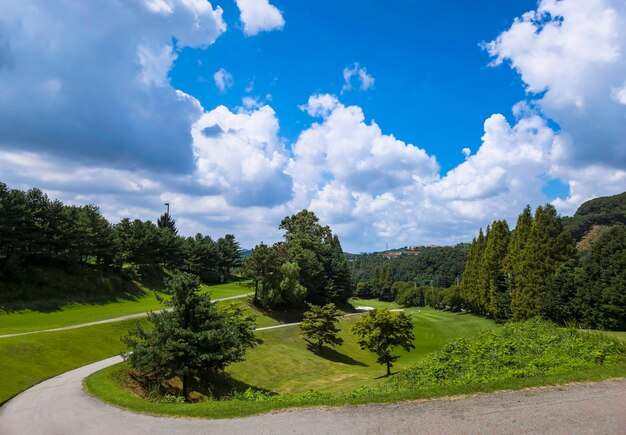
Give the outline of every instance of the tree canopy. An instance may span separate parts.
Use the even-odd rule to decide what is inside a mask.
[[[318,353],[322,353],[323,346],[326,344],[333,345],[342,345],[343,339],[338,336],[339,328],[337,327],[338,319],[341,313],[332,302],[323,306],[319,306],[308,304],[309,310],[304,313],[302,322],[300,326],[301,335],[310,343],[316,345]]]
[[[161,382],[178,376],[182,382],[182,395],[187,399],[190,386],[195,377],[211,371],[216,372],[223,371],[229,364],[242,360],[246,350],[256,345],[258,341],[253,332],[254,326],[254,318],[244,314],[241,308],[235,307],[225,310],[212,303],[208,294],[199,292],[200,282],[198,277],[184,272],[175,275],[166,283],[171,297],[164,305],[172,310],[149,314],[148,319],[152,325],[152,329],[145,329],[139,325],[122,340],[131,348],[125,355],[131,366],[139,371],[140,375],[154,382]]]
[[[415,348],[413,343],[415,339],[412,321],[402,312],[394,312],[384,309],[374,309],[366,314],[362,315],[352,328],[353,333],[358,339],[358,343],[361,348],[373,352],[378,356],[377,362],[382,365],[386,365],[387,375],[391,375],[391,368],[399,356],[393,354],[394,348],[399,346],[408,351]]]

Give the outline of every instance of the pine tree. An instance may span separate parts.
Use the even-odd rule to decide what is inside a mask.
[[[175,235],[179,234],[178,233],[176,226],[175,220],[173,219],[169,213],[165,213],[159,217],[157,221],[157,224],[158,228],[171,230],[170,231]]]
[[[485,236],[481,227],[478,236],[472,243],[466,264],[461,285],[462,289],[462,297],[466,306],[471,310],[476,312],[480,312],[479,296],[479,271],[485,246]]]
[[[195,377],[211,371],[221,372],[231,363],[243,360],[245,351],[259,342],[254,335],[254,318],[245,314],[243,308],[235,306],[228,309],[222,309],[210,301],[209,294],[200,293],[200,280],[194,275],[183,273],[175,274],[166,284],[172,296],[166,304],[171,310],[148,314],[148,320],[154,325],[150,330],[143,329],[140,324],[122,340],[133,350],[125,355],[131,366],[139,371],[143,377],[155,381],[161,382],[177,376],[182,380],[182,396],[187,399],[191,384]]]
[[[519,296],[516,290],[516,280],[520,273],[524,249],[529,237],[533,219],[531,209],[528,204],[520,215],[519,215],[515,229],[511,233],[507,253],[503,263],[506,281],[509,293],[511,297],[511,310],[514,310],[513,306],[519,303]]]
[[[491,317],[499,319],[505,319],[508,315],[510,307],[510,300],[505,280],[505,276],[503,266],[503,261],[507,251],[509,238],[509,230],[507,222],[503,220],[501,221],[495,221],[492,226],[486,244],[485,250],[483,255],[481,273],[486,284],[487,289],[485,310]]]
[[[554,206],[547,204],[546,206],[537,208],[531,227],[530,235],[522,253],[519,275],[516,278],[514,298],[512,302],[512,313],[514,318],[519,320],[529,318],[540,314],[541,307],[548,289],[549,282],[559,266],[570,259],[575,258],[576,252],[574,243],[568,234],[564,232],[561,220],[558,215]]]

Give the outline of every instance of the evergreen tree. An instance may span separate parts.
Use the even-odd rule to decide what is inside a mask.
[[[308,341],[310,345],[316,345],[318,353],[321,354],[324,344],[339,345],[343,344],[343,339],[338,336],[339,328],[337,327],[338,319],[341,313],[332,302],[323,306],[316,306],[308,303],[309,310],[304,313],[302,322],[300,326],[301,335]]]
[[[162,382],[178,376],[182,382],[182,396],[187,399],[194,378],[208,372],[222,372],[229,364],[242,360],[246,350],[259,342],[253,334],[254,318],[245,315],[241,309],[231,308],[227,311],[221,309],[211,302],[208,294],[199,292],[201,282],[196,276],[180,272],[166,283],[172,298],[164,304],[172,310],[149,314],[148,319],[154,328],[147,330],[142,328],[140,324],[122,340],[130,347],[131,351],[125,355],[131,366],[139,371],[143,377],[155,382]]]
[[[515,229],[511,233],[507,253],[504,259],[503,266],[508,289],[511,296],[511,304],[514,305],[518,303],[519,297],[516,292],[516,280],[522,269],[522,262],[524,249],[529,238],[533,219],[531,209],[528,204],[518,218]]]
[[[476,312],[480,312],[479,293],[480,285],[479,278],[480,268],[485,247],[486,239],[481,227],[478,237],[472,242],[461,284],[461,295],[467,308]]]
[[[545,206],[537,208],[531,227],[530,235],[522,253],[520,272],[516,279],[514,292],[511,307],[513,317],[518,320],[522,320],[538,315],[547,291],[550,279],[560,265],[576,256],[575,243],[563,229],[562,223],[555,209],[550,203]]]
[[[157,227],[163,229],[169,230],[170,231],[175,235],[179,234],[178,233],[176,226],[175,221],[171,216],[169,213],[165,213],[159,217],[157,221]]]
[[[583,262],[584,282],[579,288],[579,297],[578,308],[583,312],[581,316],[586,326],[604,329],[626,330],[626,225],[616,225],[604,234],[600,238],[593,246],[590,253]]]
[[[510,298],[506,284],[503,266],[503,260],[507,252],[509,237],[509,229],[506,221],[502,220],[494,222],[487,238],[486,245],[481,264],[481,279],[485,284],[487,292],[485,296],[485,312],[494,318],[501,319],[509,318],[510,304]]]

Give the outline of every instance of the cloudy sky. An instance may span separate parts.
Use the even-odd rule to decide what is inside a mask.
[[[42,187],[51,196],[73,204],[95,203],[113,223],[125,217],[156,220],[168,201],[182,234],[235,234],[245,247],[280,239],[278,223],[285,216],[309,207],[339,234],[347,251],[370,251],[410,244],[449,244],[467,240],[494,218],[507,218],[512,225],[523,206],[552,202],[562,214],[571,214],[585,199],[626,191],[626,0],[475,0],[398,0],[382,6],[378,1],[284,0],[0,0],[0,180],[14,188]]]

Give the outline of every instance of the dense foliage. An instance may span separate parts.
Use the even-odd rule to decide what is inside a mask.
[[[95,280],[94,273],[116,275],[125,266],[164,264],[202,276],[206,280],[217,281],[226,279],[232,268],[238,266],[241,257],[239,245],[231,234],[214,241],[208,236],[198,235],[186,238],[178,236],[174,220],[168,213],[161,216],[156,224],[150,221],[123,219],[114,226],[106,220],[95,205],[71,206],[51,199],[39,189],[31,189],[26,192],[9,188],[0,182],[0,294],[4,301],[46,297],[64,297],[62,287],[55,287],[49,276],[60,277],[59,270],[71,275],[88,275]],[[50,288],[56,289],[54,295],[45,291]]]
[[[340,330],[337,325],[341,313],[332,302],[323,306],[318,306],[309,304],[309,310],[304,313],[302,322],[300,326],[300,331],[305,340],[313,346],[317,346],[317,351],[320,355],[325,344],[334,346],[343,344],[343,339],[338,336]]]
[[[566,230],[570,233],[575,240],[579,241],[591,230],[593,226],[604,225],[611,225],[619,223],[626,225],[626,192],[618,195],[596,198],[582,204],[573,216],[563,218],[564,226]]]
[[[457,282],[462,275],[469,246],[468,244],[457,244],[459,245],[442,247],[432,246],[417,247],[413,250],[420,253],[415,255],[402,255],[396,258],[388,259],[382,256],[382,253],[361,254],[357,255],[351,254],[347,255],[351,275],[354,282],[377,282],[376,273],[380,274],[382,270],[389,269],[393,281],[405,281],[414,283],[418,286],[432,285],[439,287],[449,287]]]
[[[417,363],[413,368],[402,371],[388,381],[386,388],[393,390],[418,389],[439,386],[464,385],[468,383],[481,384],[514,379],[553,375],[594,368],[599,366],[615,364],[623,360],[626,349],[622,340],[597,333],[587,333],[574,329],[560,328],[551,323],[535,319],[520,323],[509,323],[501,327],[484,332],[475,337],[458,339],[446,345],[442,350],[429,355]]]
[[[279,228],[285,230],[284,241],[277,243],[270,247],[262,243],[255,247],[249,257],[245,261],[243,272],[254,281],[255,289],[255,302],[268,307],[295,307],[303,305],[304,301],[319,305],[323,305],[329,302],[345,302],[352,292],[350,276],[346,260],[338,237],[334,235],[329,227],[320,225],[317,216],[308,210],[304,210],[294,215],[283,219]]]
[[[474,312],[502,320],[510,319],[523,320],[539,315],[563,324],[572,322],[586,328],[626,329],[626,227],[620,224],[609,227],[600,234],[588,250],[577,251],[573,240],[552,205],[537,208],[533,217],[529,206],[521,213],[514,230],[510,232],[505,221],[495,221],[484,234],[481,230],[470,246],[467,262],[460,287],[461,306]]]
[[[131,366],[138,371],[140,379],[158,384],[178,376],[182,382],[182,396],[187,399],[190,385],[194,378],[212,372],[221,372],[231,363],[243,360],[244,353],[247,349],[256,345],[258,341],[254,335],[254,317],[244,314],[241,307],[234,305],[227,310],[219,308],[211,302],[209,294],[199,292],[200,280],[196,276],[185,273],[179,273],[169,280],[167,285],[172,297],[164,305],[172,310],[149,314],[148,319],[153,328],[144,329],[140,324],[122,340],[131,349],[125,356]]]
[[[366,314],[362,315],[352,328],[352,332],[358,337],[358,343],[361,348],[368,350],[378,355],[377,362],[382,365],[386,365],[387,376],[391,375],[391,368],[399,356],[393,354],[394,349],[398,346],[408,351],[415,348],[413,343],[415,339],[412,321],[402,312],[394,312],[384,309],[374,309]]]

